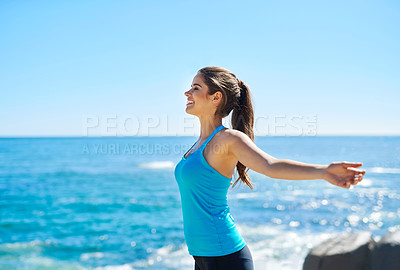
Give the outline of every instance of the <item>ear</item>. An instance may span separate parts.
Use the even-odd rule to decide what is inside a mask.
[[[217,92],[213,94],[212,101],[215,102],[220,102],[218,101],[222,100],[222,93],[219,91],[217,91]]]

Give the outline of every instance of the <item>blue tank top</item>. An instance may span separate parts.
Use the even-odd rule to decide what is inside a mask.
[[[189,254],[195,256],[221,256],[233,253],[247,245],[237,229],[227,203],[227,194],[232,178],[228,178],[217,171],[208,163],[204,157],[203,151],[207,144],[217,132],[227,127],[222,125],[215,129],[212,133],[198,149],[186,158],[185,155],[192,149],[194,145],[185,153],[175,168],[174,174],[179,187],[181,199],[185,240],[188,248]]]

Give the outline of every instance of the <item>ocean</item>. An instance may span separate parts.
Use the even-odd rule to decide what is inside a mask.
[[[188,253],[184,240],[179,190],[174,178],[174,168],[183,155],[198,138],[192,137],[134,137],[128,138],[104,137],[88,138],[0,138],[0,269],[193,269],[194,260]],[[313,246],[331,237],[346,232],[369,231],[377,241],[387,232],[400,229],[400,137],[380,136],[285,136],[281,137],[256,137],[255,141],[258,147],[276,158],[290,159],[317,164],[327,164],[333,161],[362,161],[367,172],[362,182],[349,190],[336,187],[323,180],[306,180],[296,181],[272,179],[250,170],[249,174],[256,187],[253,191],[241,184],[228,192],[228,203],[238,228],[251,250],[256,270],[301,269],[305,257]]]

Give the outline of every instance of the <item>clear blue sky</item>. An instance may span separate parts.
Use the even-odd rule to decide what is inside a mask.
[[[400,1],[349,1],[92,1],[0,1],[0,136],[81,136],[87,129],[89,119],[99,119],[99,124],[88,134],[111,135],[103,130],[108,125],[117,126],[118,134],[126,136],[135,129],[134,118],[142,127],[148,119],[159,119],[160,126],[152,129],[151,135],[180,134],[182,123],[186,117],[184,92],[188,89],[197,70],[205,66],[222,66],[232,71],[251,88],[258,128],[265,131],[265,127],[281,116],[284,125],[294,116],[316,116],[316,130],[318,135],[381,135],[400,135]],[[124,122],[129,124],[121,132],[121,126]],[[118,117],[107,124],[106,118]]]

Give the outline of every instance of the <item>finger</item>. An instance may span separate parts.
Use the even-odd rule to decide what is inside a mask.
[[[355,175],[354,179],[356,184],[357,184],[362,181],[363,177],[363,174],[357,174],[359,175]]]
[[[343,165],[345,168],[354,167],[359,167],[363,165],[363,163],[361,162],[344,162]]]
[[[351,171],[358,174],[363,174],[364,175],[366,171],[364,170],[355,169],[354,167],[348,167],[347,170],[350,171]]]
[[[350,181],[352,185],[353,185],[357,184],[359,179],[358,176],[355,176],[355,177],[350,180],[352,181]]]
[[[364,175],[364,173],[359,171],[355,171],[354,173],[354,177],[358,177],[358,178],[362,179],[362,178]]]
[[[350,167],[351,168],[347,168],[347,170],[350,170],[356,172],[356,173],[361,175],[365,175],[366,171],[364,170],[355,169]]]
[[[357,172],[356,172],[354,176],[354,179],[359,182],[359,180],[360,182],[362,178],[362,174]]]

